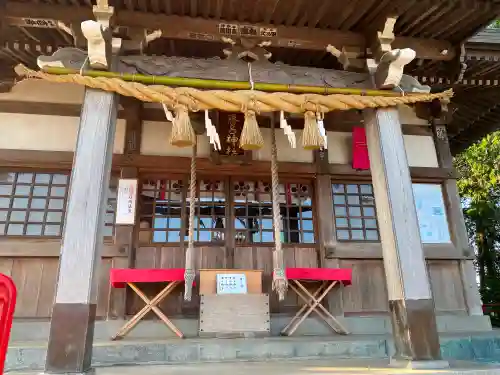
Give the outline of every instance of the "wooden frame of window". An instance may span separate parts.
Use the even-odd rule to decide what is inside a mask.
[[[58,238],[62,236],[69,184],[70,175],[66,172],[18,171],[3,172],[10,177],[0,182],[0,235],[12,238]]]
[[[363,242],[380,242],[380,237],[376,214],[376,207],[374,194],[372,184],[367,182],[346,182],[332,181],[332,189],[333,207],[336,237],[338,241]]]
[[[62,238],[65,212],[69,193],[71,170],[65,169],[53,169],[25,168],[0,168],[0,173],[11,173],[17,176],[11,184],[0,181],[0,200],[10,199],[9,207],[0,207],[0,237],[19,240],[32,239],[54,240]],[[112,228],[110,234],[108,229],[104,230],[104,243],[113,243],[114,223],[116,204],[116,193],[108,202],[105,219],[105,227]],[[16,207],[15,199],[22,199],[27,200],[27,207]],[[24,226],[14,234],[9,234],[9,226]],[[115,180],[116,190],[118,178],[112,174],[110,188]],[[11,191],[7,195],[7,186],[12,186]],[[68,176],[63,180],[59,177],[53,176]],[[42,208],[41,201],[46,200]],[[31,175],[31,180],[26,177]],[[17,215],[18,220],[12,215]],[[27,176],[20,179],[19,176]]]
[[[236,246],[268,246],[274,244],[274,236],[271,195],[271,178],[257,177],[252,178],[235,176],[231,179],[232,183],[231,215],[231,229],[234,237]],[[314,179],[303,179],[280,178],[280,192],[280,196],[287,196],[286,187],[288,185],[292,188],[300,188],[302,186],[307,186],[307,193],[309,204],[303,204],[300,200],[297,206],[298,212],[297,220],[290,216],[290,212],[291,204],[287,204],[285,199],[285,205],[281,204],[282,224],[282,232],[284,237],[282,239],[283,246],[298,247],[314,247],[318,244],[316,221]],[[261,223],[258,226],[258,241],[237,241],[237,232],[248,233],[249,229],[238,228],[235,212],[235,206],[242,206],[246,214],[240,216],[248,222],[253,219]],[[235,183],[250,183],[254,183],[252,191],[247,192],[251,195],[265,194],[268,198],[267,203],[263,204],[256,196],[254,200],[258,202],[249,206],[256,206],[259,210],[259,214],[250,216],[248,199],[237,201],[234,196],[237,191],[235,188]],[[303,213],[305,207],[310,207],[308,216],[304,218]],[[269,212],[264,215],[261,214],[261,208],[268,209]],[[299,236],[297,241],[290,241],[292,236]],[[264,241],[264,234],[268,237],[269,241]],[[296,195],[297,192],[292,192],[287,195]],[[299,197],[293,196],[292,200]],[[292,222],[294,229],[291,230]],[[259,184],[264,185],[259,187]]]
[[[382,259],[382,247],[380,242],[366,241],[343,241],[335,237],[334,245],[325,254],[326,258],[351,259]],[[467,256],[458,252],[454,243],[424,243],[423,246],[426,259],[473,259],[473,256]],[[443,199],[447,217],[450,236],[452,236],[451,227],[451,220],[456,220],[450,214],[447,202],[447,193],[442,179],[428,178],[412,178],[412,183],[440,185],[442,189]],[[371,180],[367,179],[349,179],[336,176],[331,176],[331,184],[371,184]],[[335,215],[333,220],[334,229],[333,233],[336,233],[335,222]],[[333,192],[332,194],[332,205],[333,203]]]
[[[174,247],[183,246],[188,240],[189,196],[189,176],[186,174],[182,175],[178,174],[142,174],[139,179],[139,194],[140,196],[138,206],[139,228],[137,229],[140,246],[153,246],[160,245],[166,247],[172,246]],[[221,246],[224,242],[223,238],[227,238],[227,225],[224,225],[224,220],[227,224],[227,208],[228,192],[224,178],[219,178],[207,177],[198,175],[197,178],[195,214],[195,242],[197,246]],[[177,193],[179,196],[179,214],[180,224],[175,224],[175,228],[169,225],[168,215],[157,215],[154,210],[158,204],[158,199],[154,198],[151,203],[145,203],[142,193],[143,189],[143,185],[145,181],[151,181],[155,182],[162,181],[177,181],[180,185]],[[217,203],[214,199],[206,202],[209,204],[201,205],[200,198],[201,194],[208,194],[215,198],[215,192],[204,189],[201,185],[205,181],[219,181],[223,188],[217,191],[224,195],[224,204],[223,225],[220,230],[216,228],[217,216],[215,212]],[[164,229],[160,228],[152,228],[152,220],[148,228],[141,228],[147,218],[155,219],[155,217],[167,219],[167,225]],[[166,236],[164,241],[154,241],[155,232],[178,233],[178,235],[169,242]],[[200,233],[220,233],[221,240],[209,241],[200,241]],[[152,207],[151,214],[144,213],[145,205],[149,205]],[[161,188],[147,189],[157,195],[160,193]],[[171,197],[172,189],[166,189],[168,193]],[[201,223],[210,224],[209,228],[205,227]],[[168,204],[163,204],[169,211],[170,209]],[[202,206],[204,206],[204,214],[200,211]],[[211,224],[208,219],[213,219]]]

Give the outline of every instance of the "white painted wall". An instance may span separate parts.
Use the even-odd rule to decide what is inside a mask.
[[[51,116],[0,113],[0,148],[8,149],[74,151],[79,118]],[[12,100],[25,102],[28,107],[30,102],[47,102],[69,104],[82,104],[84,90],[81,86],[69,84],[59,84],[36,80],[25,80],[14,87],[10,93],[0,94],[0,100]],[[191,153],[190,148],[177,148],[169,144],[171,124],[164,122],[144,122],[141,149],[141,153],[148,155],[161,155],[190,157]],[[405,135],[405,145],[410,166],[438,167],[437,158],[432,137]],[[352,138],[350,133],[340,132],[328,132],[329,156],[329,163],[350,164],[352,157]],[[291,149],[282,131],[277,130],[278,161],[291,162],[312,162],[313,158],[312,152],[304,150],[300,147],[301,131],[296,131],[298,148]],[[426,121],[417,118],[412,108],[405,106],[399,106],[400,121],[406,125],[427,125]],[[254,152],[254,159],[259,160],[270,160],[271,155],[270,138],[270,129],[261,129],[266,143],[263,149]],[[114,148],[114,153],[123,153],[125,125],[123,120],[118,120],[117,130]],[[199,136],[198,153],[199,157],[207,157],[211,154],[207,136]],[[146,103],[145,108],[162,108],[158,105]]]
[[[169,145],[171,127],[168,122],[144,122],[141,149],[141,153],[149,155],[182,156],[190,157],[191,153],[190,148],[180,148]],[[431,136],[424,136],[404,135],[406,150],[410,166],[421,167],[438,167],[437,157],[433,140]],[[329,163],[350,164],[352,160],[352,134],[347,132],[328,132]],[[278,161],[291,162],[313,162],[313,152],[300,148],[301,134],[300,130],[295,131],[297,140],[297,148],[292,150],[282,130],[277,130],[276,139],[278,150]],[[271,157],[271,129],[261,129],[265,142],[264,148],[253,153],[255,160],[269,161]],[[198,136],[198,156],[203,157],[208,157],[210,153],[208,138],[204,136]]]
[[[27,102],[57,103],[70,104],[79,104],[83,103],[84,87],[75,84],[59,83],[54,83],[38,80],[24,80],[14,86],[10,93],[0,93],[0,101],[5,100]]]
[[[0,113],[0,149],[34,150],[45,151],[74,151],[75,149],[79,122],[79,117],[37,115]],[[125,138],[125,124],[124,120],[118,120],[115,138],[114,149],[114,153],[123,153]]]
[[[191,157],[191,148],[189,147],[181,148],[170,145],[170,139],[172,126],[170,122],[159,122],[143,121],[143,130],[141,144],[141,153],[147,155],[174,156]],[[202,135],[198,136],[197,151],[197,155],[200,157],[210,157],[210,152],[209,137]]]

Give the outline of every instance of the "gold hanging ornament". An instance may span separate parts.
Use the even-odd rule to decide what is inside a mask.
[[[245,118],[243,127],[240,138],[240,147],[244,150],[257,150],[262,148],[264,144],[264,140],[256,119],[256,115],[255,111],[251,110],[245,110]]]
[[[306,111],[304,115],[304,128],[301,140],[303,148],[307,150],[316,150],[320,149],[324,147],[324,139],[319,129],[317,121],[317,117],[314,112],[310,111]]]
[[[196,143],[196,135],[192,126],[190,120],[187,107],[184,105],[178,104],[175,108],[176,115],[172,123],[172,130],[171,135],[170,142],[173,146],[180,147],[193,147]]]

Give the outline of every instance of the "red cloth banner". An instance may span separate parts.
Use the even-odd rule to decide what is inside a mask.
[[[364,127],[354,127],[352,133],[352,139],[353,141],[352,148],[353,146],[352,164],[353,169],[360,170],[366,170],[370,169],[370,164],[365,131]]]
[[[11,278],[3,274],[0,274],[0,374],[4,374],[4,365],[8,348],[9,341],[15,307],[16,303],[17,293],[15,285]]]

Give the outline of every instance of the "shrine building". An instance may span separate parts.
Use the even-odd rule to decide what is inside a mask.
[[[39,369],[51,374],[88,373],[95,364],[158,363],[208,360],[333,356],[326,348],[341,347],[351,357],[389,356],[394,366],[446,367],[452,355],[442,347],[451,335],[491,332],[490,318],[483,314],[474,265],[474,251],[469,244],[452,157],[500,125],[500,34],[486,28],[500,12],[498,1],[488,0],[338,0],[188,0],[6,0],[0,2],[0,272],[13,278],[19,292],[6,369]]]

